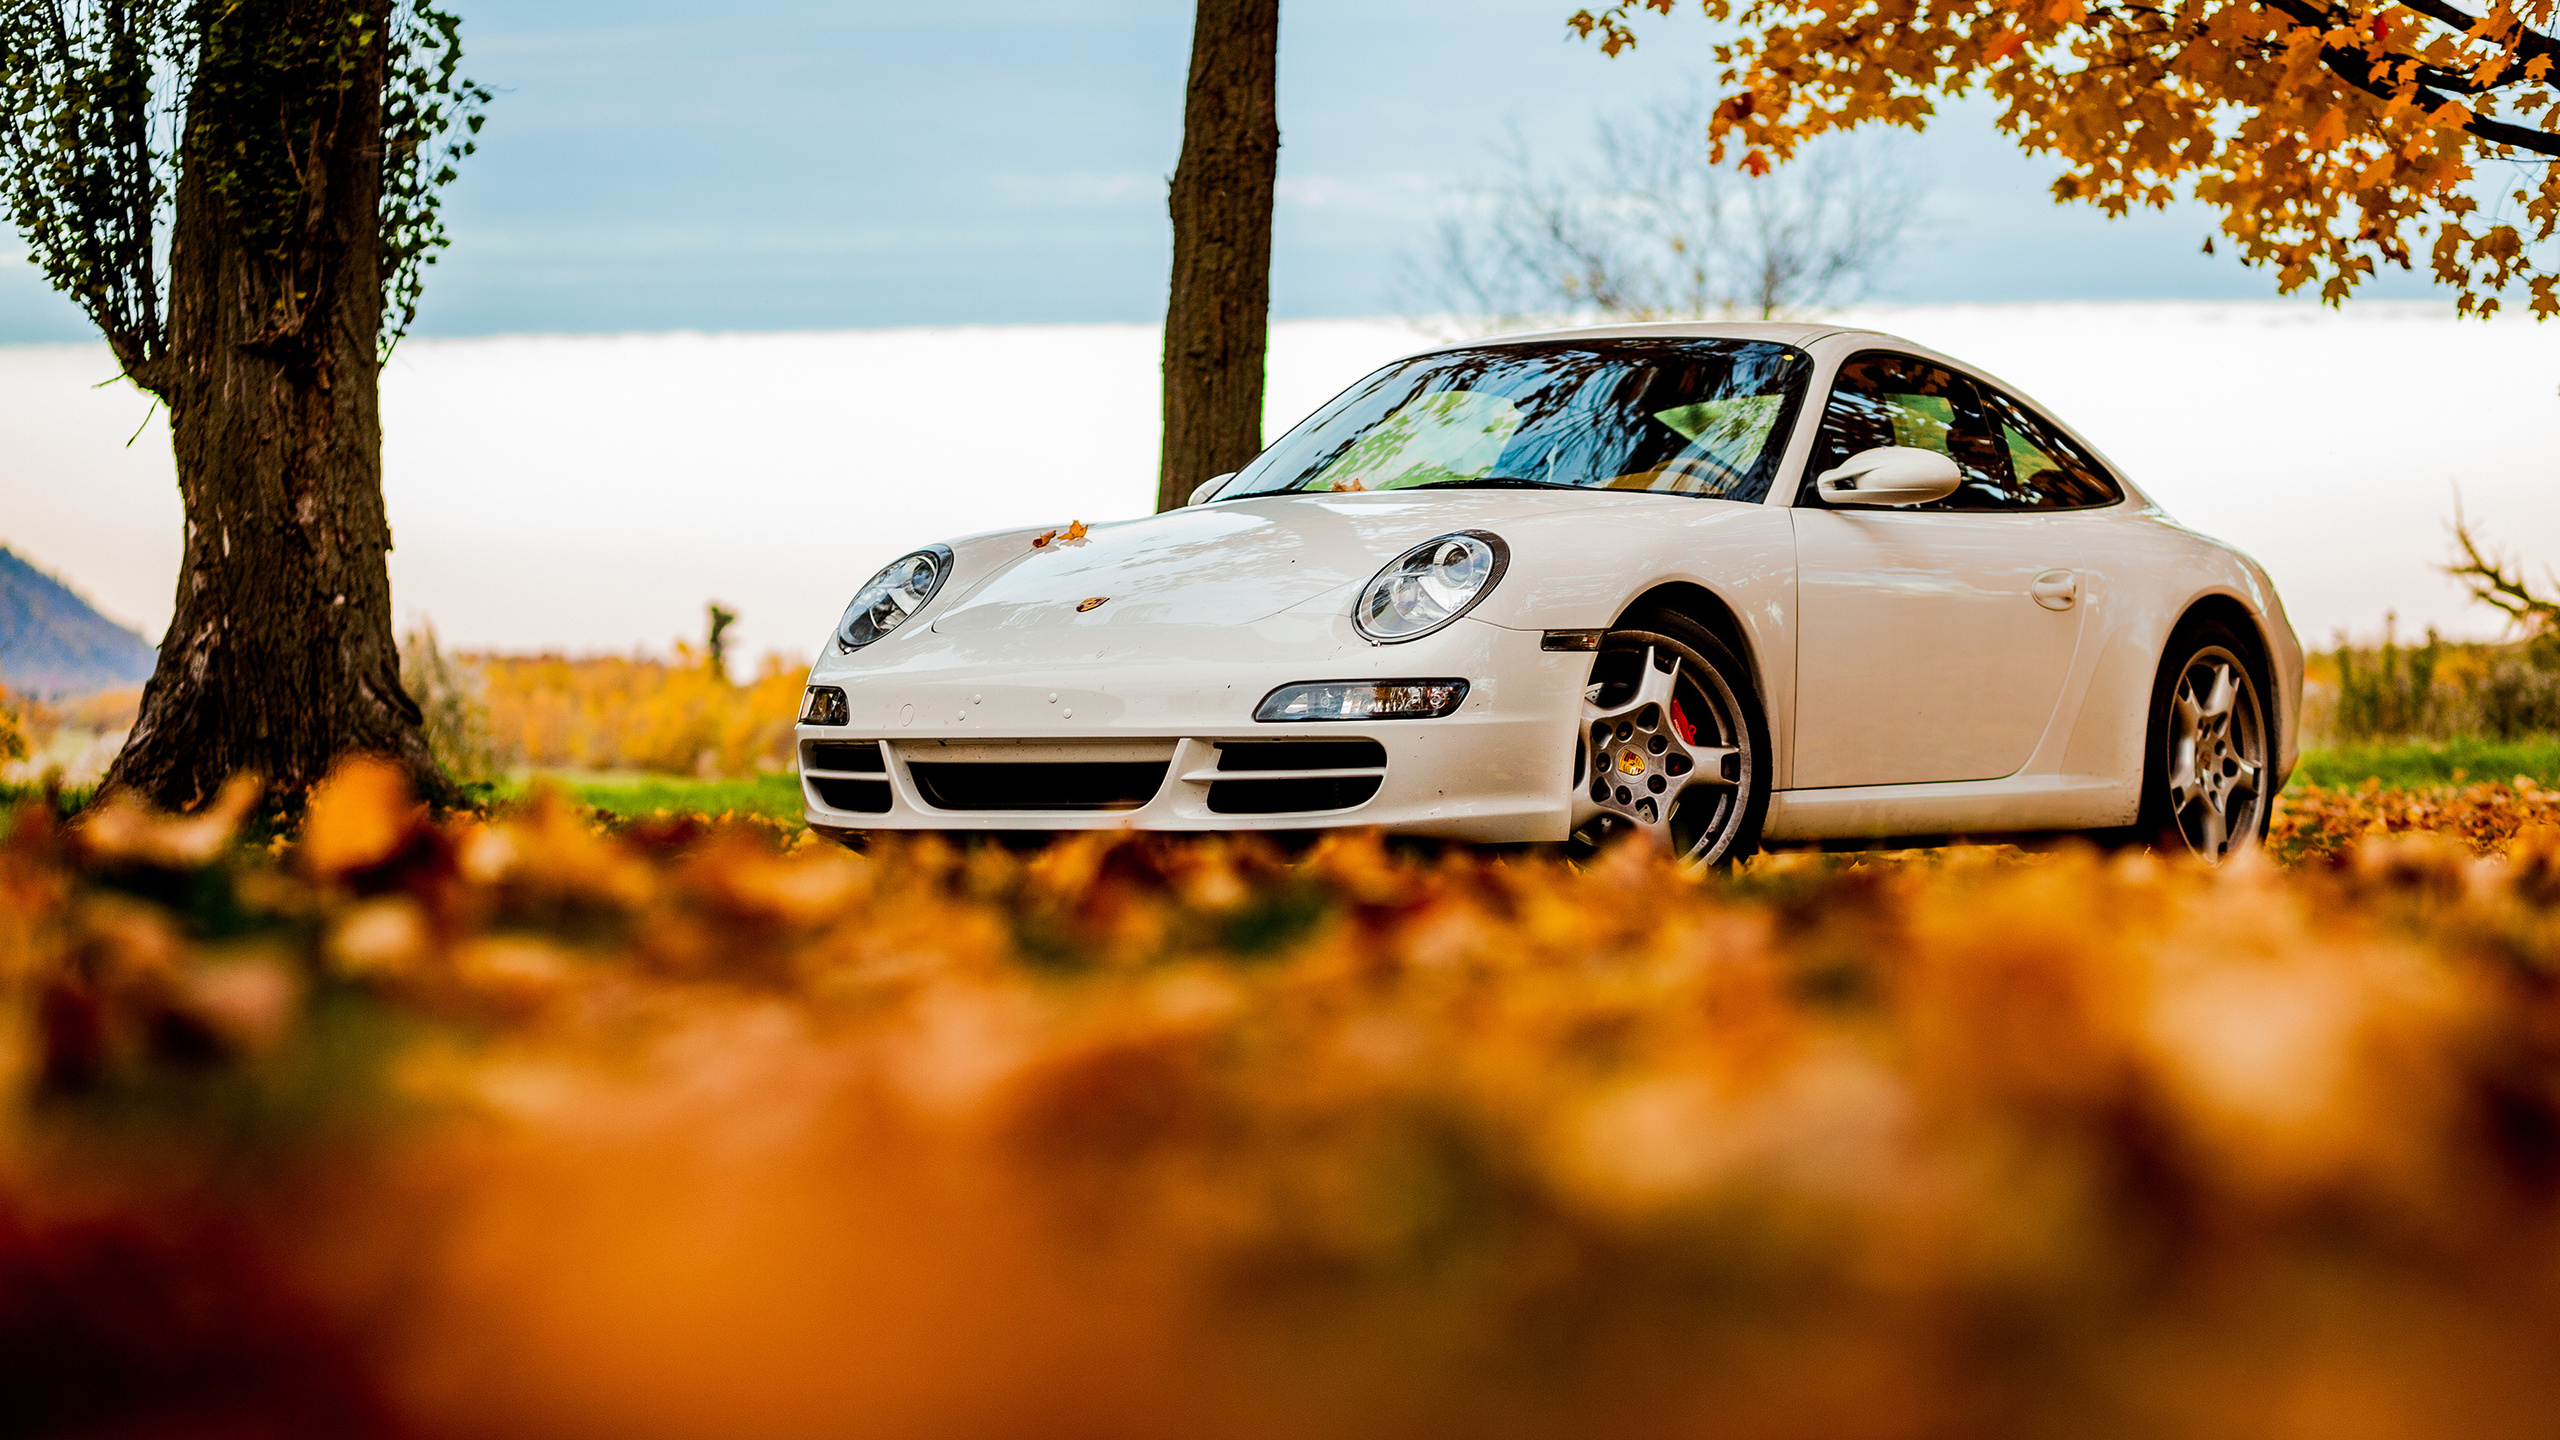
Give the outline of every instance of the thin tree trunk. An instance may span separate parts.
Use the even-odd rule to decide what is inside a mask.
[[[1261,451],[1273,203],[1279,141],[1276,107],[1278,0],[1198,0],[1182,152],[1170,189],[1174,252],[1164,351],[1163,443],[1157,509],[1180,507],[1199,482],[1239,468]]]
[[[169,361],[149,380],[169,406],[187,532],[174,612],[134,730],[104,782],[176,809],[203,804],[233,772],[260,773],[278,795],[298,795],[348,751],[378,753],[403,764],[430,798],[451,794],[422,737],[420,712],[399,682],[386,557],[391,544],[381,483],[377,348],[384,306],[378,260],[382,59],[377,45],[370,70],[341,92],[335,115],[304,129],[311,222],[289,262],[258,252],[194,165],[183,165],[171,243]],[[274,24],[319,24],[351,7],[283,4],[265,7]],[[380,14],[389,0],[358,0]]]

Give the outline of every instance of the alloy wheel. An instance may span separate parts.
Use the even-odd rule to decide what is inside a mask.
[[[1572,823],[1575,834],[1596,838],[1627,827],[1646,832],[1683,860],[1709,865],[1728,856],[1742,828],[1756,763],[1741,705],[1724,676],[1693,650],[1670,637],[1639,631],[1617,631],[1606,637],[1582,706],[1581,757]]]
[[[2191,851],[2217,861],[2257,839],[2266,815],[2266,727],[2254,680],[2240,659],[2221,645],[2199,648],[2182,669],[2168,707],[2164,776],[2172,821]]]

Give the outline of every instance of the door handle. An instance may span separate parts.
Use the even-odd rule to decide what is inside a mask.
[[[2075,571],[2064,569],[2053,569],[2038,574],[2031,583],[2031,594],[2037,604],[2053,611],[2066,611],[2075,605],[2079,591],[2079,577]]]

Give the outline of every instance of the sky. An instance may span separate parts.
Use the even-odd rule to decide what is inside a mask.
[[[624,649],[696,634],[705,598],[743,607],[742,647],[806,651],[862,576],[905,544],[999,525],[1136,513],[1153,487],[1157,338],[1171,245],[1163,189],[1178,154],[1191,7],[1182,0],[984,0],[973,8],[783,0],[712,7],[666,0],[462,0],[469,71],[496,91],[481,146],[447,196],[453,246],[431,274],[418,326],[383,377],[399,617],[435,621],[463,645]],[[2488,622],[2437,572],[2455,483],[2493,538],[2529,556],[2560,554],[2552,337],[2521,322],[2456,325],[2446,295],[2393,275],[2342,313],[2273,299],[2268,277],[2199,251],[2214,219],[2195,205],[2118,221],[2049,200],[2052,165],[2019,155],[1979,106],[1959,105],[1896,153],[1927,189],[1922,221],[1868,298],[1911,335],[2006,373],[2119,454],[2186,519],[2250,547],[2274,566],[2306,635]],[[1594,123],[1698,90],[1711,34],[1693,11],[1647,24],[1640,48],[1614,60],[1567,36],[1568,0],[1285,0],[1270,434],[1421,335],[1395,318],[1436,217],[1495,168],[1494,145],[1512,127],[1556,162],[1587,152]],[[153,637],[167,620],[181,530],[164,422],[0,232],[0,537]],[[991,441],[987,396],[1002,393],[1005,422]]]
[[[1144,322],[1160,319],[1171,245],[1163,189],[1178,154],[1191,8],[1184,0],[992,0],[969,7],[807,0],[703,6],[690,0],[462,0],[467,71],[496,90],[481,145],[446,198],[453,246],[431,273],[417,335],[815,330],[961,324]],[[1378,316],[1411,304],[1398,281],[1455,195],[1493,171],[1492,144],[1512,125],[1556,163],[1586,152],[1594,120],[1702,87],[1711,32],[1691,10],[1647,24],[1637,50],[1611,60],[1563,26],[1573,0],[1287,0],[1280,63],[1282,150],[1273,278],[1275,319]],[[2270,279],[2199,250],[2213,219],[2194,205],[2118,221],[2049,200],[2053,165],[2021,156],[1977,105],[1959,105],[1901,153],[1928,189],[1921,225],[1868,298],[1902,303],[2271,298]],[[86,321],[0,236],[0,344],[89,339]],[[2426,284],[2394,275],[2368,291],[2377,298],[2426,298]]]

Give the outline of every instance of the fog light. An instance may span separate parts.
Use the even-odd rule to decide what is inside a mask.
[[[831,686],[808,686],[805,691],[804,706],[800,718],[803,723],[830,726],[842,726],[849,722],[848,698],[842,688]]]
[[[1310,682],[1283,686],[1270,693],[1256,709],[1255,720],[1265,722],[1373,720],[1440,717],[1455,712],[1468,692],[1468,682],[1461,679],[1417,679],[1370,682]]]

